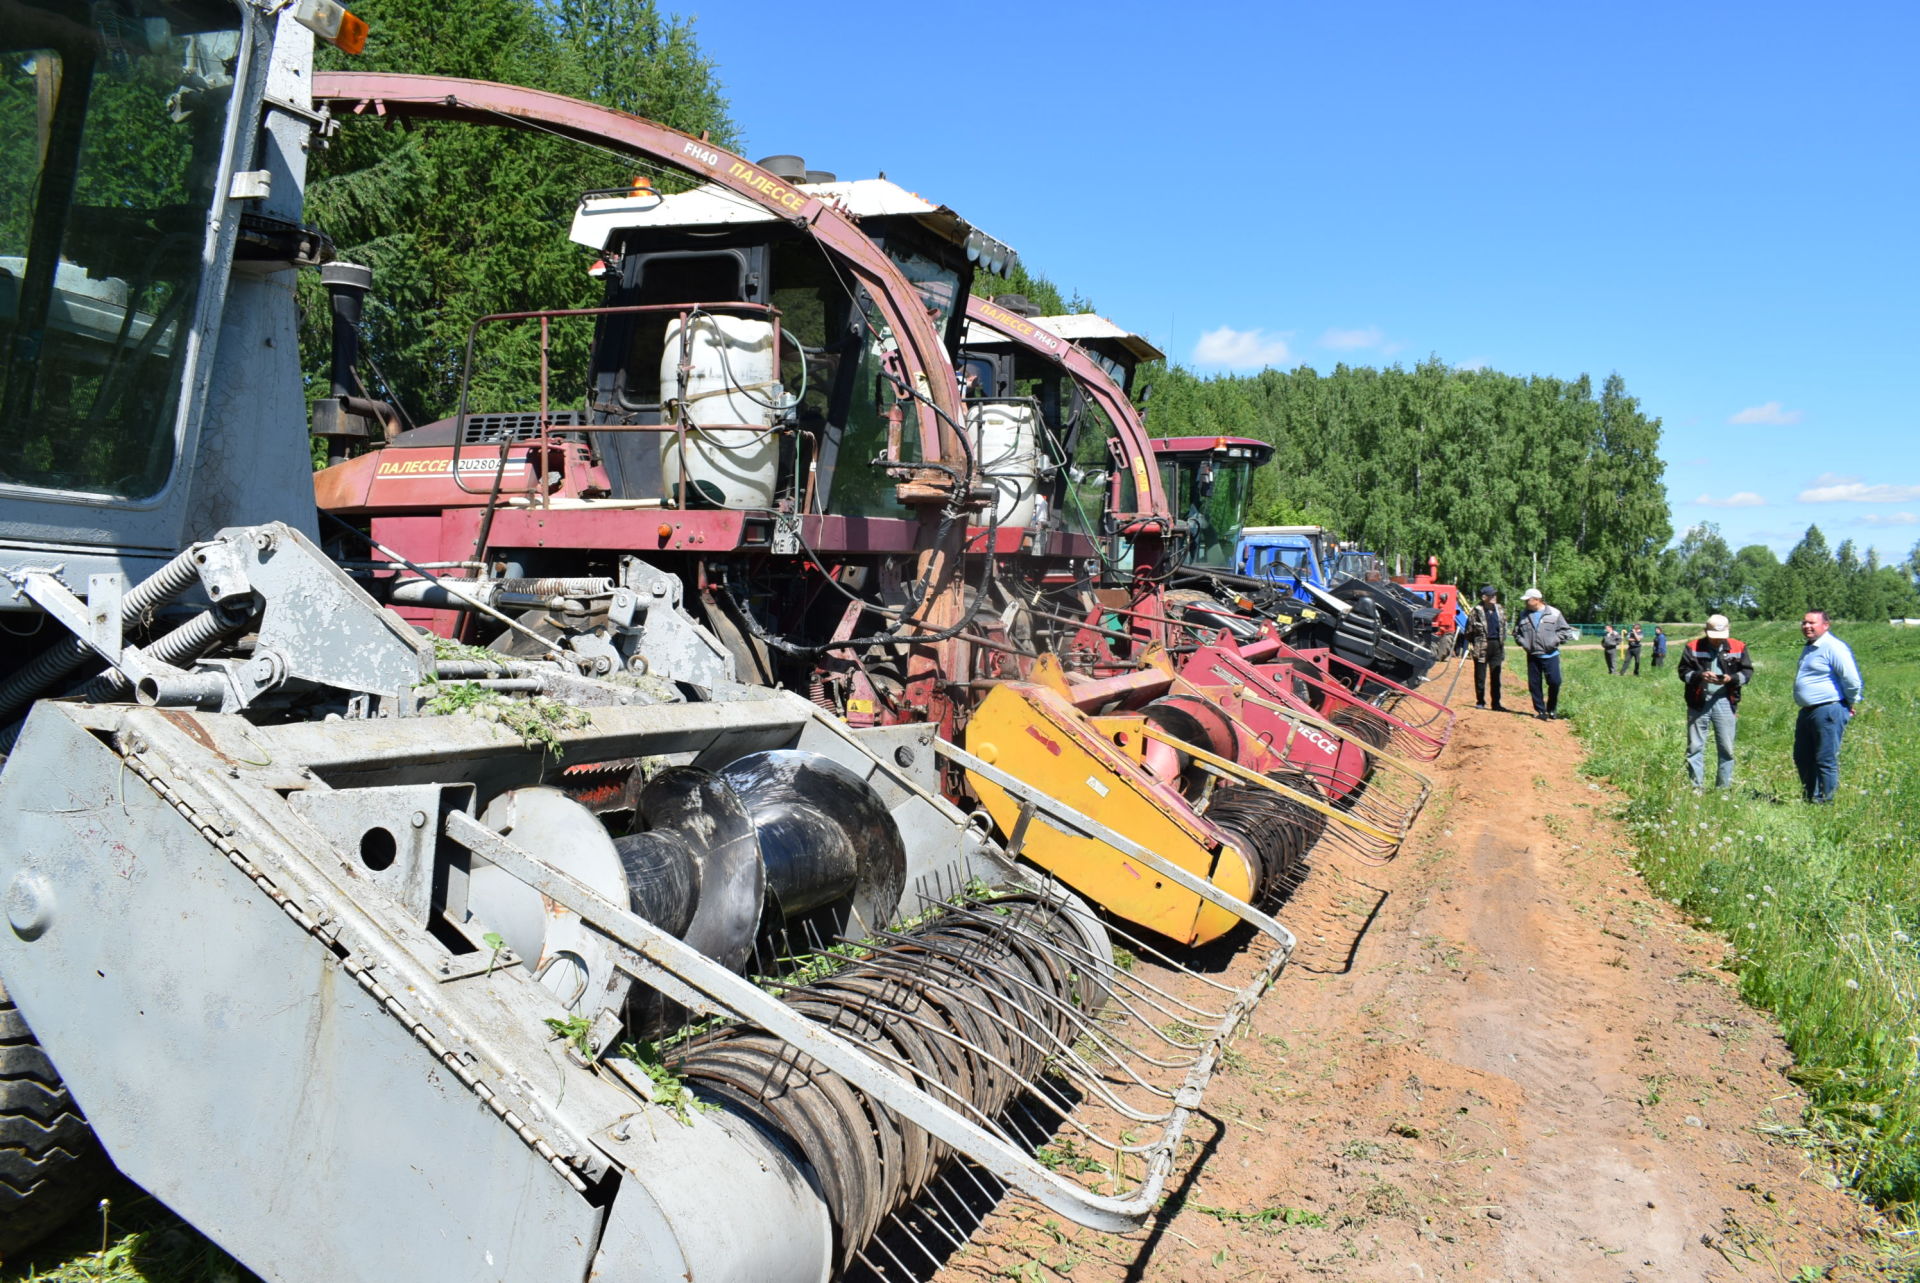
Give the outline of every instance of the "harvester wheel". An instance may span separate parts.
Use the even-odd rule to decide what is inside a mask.
[[[1295,800],[1255,786],[1234,784],[1217,788],[1207,810],[1207,818],[1231,834],[1239,845],[1256,859],[1260,868],[1254,901],[1257,907],[1269,909],[1286,895],[1296,869],[1323,832],[1327,821],[1321,813]],[[1325,795],[1319,782],[1304,771],[1282,770],[1269,773],[1269,778],[1301,794],[1320,799]]]
[[[1365,710],[1352,705],[1345,705],[1333,713],[1327,720],[1374,749],[1386,749],[1390,740],[1390,730],[1386,724]]]
[[[93,1201],[111,1170],[103,1151],[48,1057],[30,1033],[23,1018],[0,981],[0,1259],[7,1258],[54,1230]]]

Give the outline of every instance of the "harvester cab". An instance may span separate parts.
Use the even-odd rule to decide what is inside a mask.
[[[919,1199],[955,1204],[1012,1188],[1087,1225],[1137,1226],[1161,1200],[1181,1136],[1223,1046],[1292,946],[1278,923],[1148,849],[1131,860],[1265,934],[1275,949],[1242,988],[1194,978],[1175,995],[1117,965],[1107,929],[1057,884],[1015,867],[982,827],[942,798],[932,725],[852,729],[802,695],[733,683],[730,646],[677,609],[677,583],[613,535],[577,530],[572,548],[621,548],[605,576],[539,582],[540,527],[565,511],[645,515],[648,553],[828,536],[846,518],[791,495],[803,534],[778,530],[781,511],[707,506],[744,480],[698,456],[708,429],[766,436],[776,424],[620,420],[481,424],[494,468],[465,466],[461,423],[422,467],[335,470],[333,482],[442,475],[493,495],[462,512],[451,568],[387,555],[339,564],[314,539],[291,274],[327,250],[299,221],[306,148],[333,125],[309,100],[313,24],[346,46],[357,25],[337,7],[101,0],[18,9],[0,85],[23,114],[13,172],[39,179],[0,261],[6,344],[7,521],[9,754],[0,778],[0,1252],[10,1253],[83,1201],[104,1154],[263,1278],[822,1280],[854,1269],[892,1277],[939,1262]],[[623,118],[546,125],[638,139],[665,163],[787,206],[831,246],[876,307],[878,497],[907,515],[839,531],[898,552],[906,617],[934,628],[956,570],[920,531],[961,524],[976,495],[936,316],[850,221],[765,172],[668,130]],[[673,304],[678,405],[705,403],[691,372],[779,342],[780,328],[730,329],[717,318],[772,314],[742,298],[730,309]],[[626,426],[675,439],[660,482],[689,499],[617,498],[593,438]],[[525,648],[517,655],[429,639],[364,590],[373,581],[393,600],[486,617]],[[435,81],[422,110],[539,116],[550,96]],[[1033,1153],[1062,1131],[1115,1159],[1093,1179],[1048,1169]],[[318,419],[342,441],[379,441],[385,417],[349,392]],[[1027,802],[1037,823],[1109,834],[1102,822],[1043,797]],[[527,556],[527,574],[474,576],[475,549]],[[349,90],[357,103],[410,87],[369,76]],[[795,420],[793,476],[813,470]]]
[[[969,418],[984,466],[1014,464],[1012,475],[1025,485],[1031,476],[1037,525],[1022,547],[1000,537],[998,551],[1022,554],[1023,568],[1054,592],[1034,606],[1049,624],[1085,624],[1071,635],[1056,635],[1050,649],[1085,670],[1135,657],[1144,645],[1167,642],[1157,593],[1174,526],[1150,459],[1145,431],[1128,397],[1137,365],[1163,356],[1150,342],[1095,314],[1044,317],[1021,295],[971,300],[960,365]],[[970,537],[970,550],[985,550],[984,531]]]
[[[456,416],[405,434],[319,474],[321,508],[363,523],[384,556],[481,567],[486,592],[525,595],[592,579],[596,605],[567,590],[547,594],[587,606],[526,621],[537,632],[576,647],[611,634],[617,663],[633,661],[603,603],[638,556],[681,581],[686,601],[742,679],[809,690],[857,725],[955,720],[954,684],[968,681],[964,634],[992,593],[966,579],[958,559],[969,520],[1023,519],[982,477],[951,367],[975,264],[1005,271],[1013,252],[953,213],[880,178],[843,182],[782,156],[754,166],[693,140],[550,94],[463,82],[452,96],[413,77],[319,76],[319,93],[341,103],[379,101],[388,113],[528,122],[689,167],[703,183],[671,192],[651,178],[584,196],[570,234],[600,257],[606,302],[594,308],[477,319],[470,360],[484,360],[488,342],[538,330],[540,404],[507,408],[460,406]],[[408,617],[442,634],[519,650],[492,616],[422,600]],[[553,368],[551,334],[567,324],[591,329],[585,368]]]
[[[1164,356],[1148,341],[1093,313],[1046,317],[1022,295],[1003,295],[990,300],[972,300],[958,368],[984,468],[1025,481],[1028,476],[1039,521],[1030,524],[1045,528],[1049,512],[1060,530],[1098,543],[1097,553],[1108,572],[1121,571],[1138,552],[1136,537],[1165,538],[1164,508],[1141,453],[1145,437],[1127,399],[1138,364]],[[1106,376],[1106,387],[1092,388],[1075,376],[1063,360],[1069,345]]]
[[[1175,516],[1184,523],[1185,561],[1193,566],[1234,570],[1255,471],[1271,459],[1275,449],[1268,443],[1250,438],[1222,437],[1155,438],[1152,448]]]

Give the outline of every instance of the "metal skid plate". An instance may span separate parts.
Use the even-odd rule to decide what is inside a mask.
[[[119,1167],[262,1276],[277,1280],[372,1278],[530,1280],[581,1277],[600,1216],[553,1166],[493,1114],[347,971],[333,949],[298,926],[171,804],[124,768],[121,757],[51,706],[40,706],[0,779],[0,812],[9,817],[0,851],[0,886],[37,884],[40,926],[29,940],[17,929],[0,932],[0,972]]]

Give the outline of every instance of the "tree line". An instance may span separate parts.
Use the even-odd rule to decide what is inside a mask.
[[[1154,435],[1236,435],[1258,438],[1276,447],[1272,463],[1257,473],[1249,515],[1250,524],[1319,524],[1411,569],[1437,555],[1443,579],[1463,585],[1498,584],[1510,595],[1533,581],[1574,617],[1646,615],[1660,598],[1660,555],[1672,533],[1658,453],[1662,423],[1644,413],[1617,373],[1595,390],[1591,381],[1457,369],[1431,358],[1409,369],[1339,366],[1324,375],[1309,367],[1203,379],[1175,365],[1142,375],[1153,387],[1146,418]]]
[[[1836,618],[1869,620],[1920,616],[1920,542],[1902,560],[1886,565],[1873,548],[1863,554],[1851,538],[1832,549],[1818,525],[1810,526],[1783,562],[1764,544],[1731,549],[1713,522],[1689,528],[1674,546],[1661,554],[1661,577],[1665,586],[1658,606],[1659,619],[1699,619],[1712,612],[1745,619],[1795,619],[1816,608]]]

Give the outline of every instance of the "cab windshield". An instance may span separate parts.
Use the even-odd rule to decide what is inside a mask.
[[[1359,551],[1344,551],[1335,555],[1331,568],[1331,573],[1334,578],[1350,577],[1355,578],[1366,578],[1378,570],[1379,560],[1373,554]]]
[[[1312,578],[1316,569],[1311,549],[1306,547],[1267,547],[1254,550],[1247,569],[1252,573],[1268,577],[1290,578],[1295,577]]]
[[[944,336],[948,333],[952,319],[961,299],[961,285],[959,273],[936,262],[925,254],[890,241],[886,246],[887,253],[895,265],[919,292],[937,331]]]
[[[1235,566],[1237,545],[1245,522],[1245,512],[1254,465],[1252,461],[1219,459],[1210,456],[1162,458],[1162,480],[1175,518],[1186,523],[1188,538],[1187,562],[1226,568]]]
[[[90,3],[8,4],[0,38],[0,483],[143,499],[163,489],[174,467],[180,395],[241,37],[235,5],[191,0],[94,0]]]

